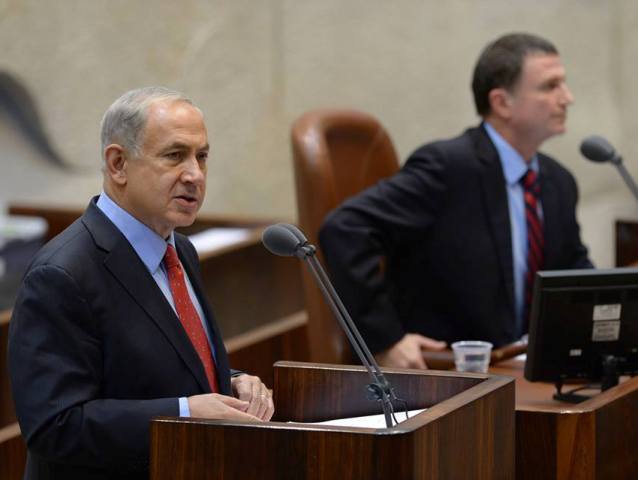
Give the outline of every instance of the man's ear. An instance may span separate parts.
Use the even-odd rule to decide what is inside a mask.
[[[490,91],[488,95],[490,106],[490,112],[501,119],[506,120],[510,118],[513,101],[512,95],[505,88],[495,88]]]
[[[104,149],[105,173],[114,183],[122,186],[127,183],[127,172],[128,156],[126,150],[120,144],[110,144]]]

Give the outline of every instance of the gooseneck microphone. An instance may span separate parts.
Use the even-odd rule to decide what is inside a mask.
[[[580,146],[581,153],[588,159],[594,162],[601,163],[609,162],[616,166],[626,184],[636,199],[638,201],[638,186],[622,163],[622,157],[616,151],[612,145],[603,137],[596,135],[591,135],[584,139]]]
[[[394,410],[392,401],[406,403],[398,398],[379,367],[330,281],[325,271],[316,257],[316,247],[310,244],[304,234],[296,227],[289,224],[280,223],[266,228],[262,235],[262,244],[273,254],[283,256],[294,256],[304,261],[306,265],[312,274],[341,327],[348,338],[355,352],[371,377],[372,383],[367,386],[369,399],[381,402],[386,424],[389,429],[398,422],[394,416]]]
[[[262,235],[262,243],[271,253],[281,256],[295,256],[301,259],[314,254],[316,250],[315,247],[309,244],[304,234],[296,227],[292,225],[280,223],[281,224],[272,225],[266,228]]]

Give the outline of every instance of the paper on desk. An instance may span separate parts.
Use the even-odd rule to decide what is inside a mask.
[[[221,227],[216,227],[205,230],[189,236],[189,239],[193,244],[198,254],[200,255],[232,245],[245,240],[250,236],[251,229],[247,228]]]
[[[386,428],[385,418],[383,414],[374,415],[346,418],[338,419],[314,423],[320,425],[343,426],[352,427],[372,428],[376,429],[381,428]],[[395,415],[399,423],[399,424],[406,420],[405,412],[395,412]],[[417,410],[412,410],[408,412],[409,418],[411,418],[426,410],[427,409],[419,409]]]

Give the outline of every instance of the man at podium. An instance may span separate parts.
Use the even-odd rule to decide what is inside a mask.
[[[398,173],[352,198],[329,215],[320,233],[320,242],[336,287],[379,363],[388,366],[425,368],[421,349],[441,349],[453,341],[469,339],[490,340],[496,347],[515,341],[526,332],[535,271],[592,267],[581,238],[575,212],[578,194],[574,177],[556,161],[538,151],[545,140],[564,132],[568,108],[574,99],[566,84],[565,70],[556,48],[549,41],[531,34],[509,34],[495,40],[484,49],[474,69],[472,87],[476,109],[482,123],[451,139],[428,144],[416,150]]]
[[[173,231],[176,227],[191,225],[204,199],[209,146],[202,112],[180,93],[156,86],[129,91],[111,105],[102,120],[103,192],[92,200],[82,217],[45,246],[36,256],[25,277],[14,308],[9,337],[9,363],[11,383],[22,434],[29,448],[25,479],[148,478],[149,421],[154,416],[185,416],[263,421],[271,418],[274,408],[270,392],[258,378],[230,370],[224,346],[212,311],[203,293],[197,254],[187,238]]]

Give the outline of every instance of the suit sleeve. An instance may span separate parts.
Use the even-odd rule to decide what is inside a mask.
[[[385,350],[401,339],[406,332],[393,301],[391,287],[384,274],[401,255],[405,248],[423,239],[425,232],[435,220],[441,208],[446,190],[443,155],[432,144],[414,153],[399,172],[389,179],[382,181],[347,201],[328,216],[320,232],[319,239],[331,277],[346,306],[373,353]]]
[[[45,265],[34,269],[27,274],[16,304],[10,325],[9,346],[9,368],[16,408],[23,435],[30,450],[51,461],[106,468],[120,467],[124,470],[136,470],[146,468],[148,463],[149,423],[152,417],[162,415],[178,416],[178,398],[139,400],[119,398],[102,398],[101,386],[104,356],[100,339],[100,327],[95,321],[77,283],[67,272],[57,266]]]

